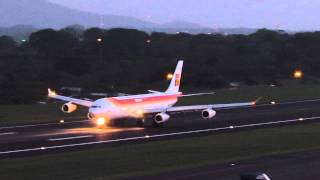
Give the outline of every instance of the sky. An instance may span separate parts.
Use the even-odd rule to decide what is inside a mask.
[[[292,30],[320,30],[320,0],[66,0],[49,0],[49,1],[73,8],[101,14],[108,14],[128,16],[157,23],[165,23],[175,21],[185,21],[195,23],[214,28],[231,28],[238,27],[261,28],[266,28]]]

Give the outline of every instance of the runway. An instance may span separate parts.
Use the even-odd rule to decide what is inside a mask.
[[[216,133],[228,133],[266,127],[287,125],[320,121],[320,100],[313,100],[309,101],[294,102],[271,105],[260,105],[253,107],[233,109],[226,109],[218,110],[215,118],[208,120],[204,120],[200,117],[200,113],[195,113],[180,115],[175,115],[162,127],[153,129],[148,121],[144,127],[135,127],[133,120],[120,127],[108,127],[101,129],[92,126],[88,120],[80,120],[69,122],[61,122],[45,124],[36,124],[4,127],[0,127],[0,158],[5,158],[16,157],[54,153],[84,149],[88,149],[99,148],[108,146],[121,145],[127,143],[143,143],[148,141],[199,136]]]

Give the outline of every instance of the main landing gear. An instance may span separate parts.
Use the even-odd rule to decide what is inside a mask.
[[[160,124],[154,121],[152,121],[152,126],[156,128],[161,127],[162,124]]]
[[[137,126],[139,127],[143,127],[145,122],[145,119],[138,119],[137,122]]]
[[[145,119],[140,119],[136,120],[136,125],[139,127],[143,127],[145,125],[146,121]],[[162,126],[163,124],[164,123],[159,123],[161,124],[154,122],[156,121],[152,121],[152,127],[153,127],[157,128]]]

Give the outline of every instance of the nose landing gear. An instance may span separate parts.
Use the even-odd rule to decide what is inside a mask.
[[[137,122],[136,122],[138,127],[143,127],[145,122],[145,119],[138,119]]]

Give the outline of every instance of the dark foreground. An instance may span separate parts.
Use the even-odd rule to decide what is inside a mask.
[[[215,179],[222,180],[236,180],[240,179],[240,174],[247,173],[265,173],[273,180],[305,180],[320,179],[320,150],[311,150],[309,151],[297,152],[271,156],[269,156],[253,159],[240,161],[236,161],[215,165],[211,165],[202,167],[169,172],[155,175],[129,179],[138,179],[145,180],[150,179],[157,180],[172,179],[189,180],[193,179],[204,180],[208,179],[209,180]]]

